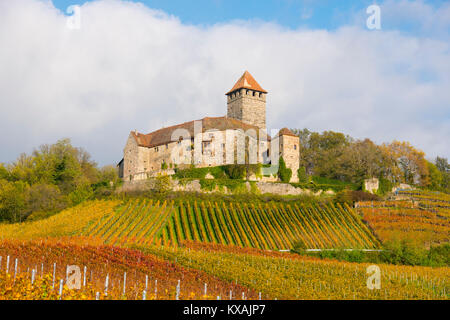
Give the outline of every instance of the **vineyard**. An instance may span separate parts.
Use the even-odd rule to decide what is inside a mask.
[[[260,296],[255,292],[241,285],[226,281],[198,270],[190,269],[162,259],[154,255],[143,253],[137,250],[102,245],[91,240],[80,238],[24,242],[6,241],[0,242],[0,299],[40,300],[73,299],[81,300],[108,299],[146,299],[150,300],[161,299],[165,300],[176,299],[216,299],[218,297],[256,299]],[[81,276],[81,286],[80,290],[70,289],[67,285],[67,265],[75,265],[80,268]]]
[[[197,243],[192,243],[182,247],[158,247],[154,246],[141,248],[142,251],[160,256],[171,261],[175,261],[186,267],[197,268],[226,280],[235,282],[262,292],[266,295],[278,299],[386,299],[390,300],[403,299],[449,299],[449,268],[412,267],[408,266],[379,265],[381,272],[381,290],[369,290],[366,285],[367,277],[366,270],[369,264],[319,260],[314,258],[276,252],[271,252],[254,249],[243,249],[235,247]]]
[[[201,202],[155,203],[150,200],[132,200],[113,214],[104,216],[92,223],[83,230],[82,235],[101,238],[107,244],[123,244],[127,243],[144,244],[170,244],[177,245],[186,240],[271,250],[292,248],[295,244],[301,242],[308,248],[376,248],[377,242],[370,232],[348,206],[319,205],[313,206],[272,204],[256,205]]]
[[[215,299],[230,300],[285,299],[449,299],[449,268],[440,268],[379,265],[381,272],[381,290],[369,290],[366,286],[368,264],[320,260],[315,258],[257,249],[196,242],[188,242],[182,247],[149,245],[126,248],[104,245],[91,238],[69,238],[56,240],[20,241],[0,241],[0,299],[77,300],[108,300],[112,299],[145,300],[161,299],[168,300]],[[67,265],[77,265],[80,270],[80,289],[69,287]]]
[[[0,225],[0,299],[77,299],[86,300],[129,299],[133,300],[172,299],[443,299],[449,299],[449,268],[413,267],[380,264],[382,290],[369,290],[366,285],[368,264],[325,260],[278,251],[300,246],[313,249],[332,248],[379,248],[378,239],[385,241],[400,234],[404,238],[415,238],[428,244],[448,242],[449,237],[448,216],[448,200],[445,195],[416,192],[400,195],[409,199],[372,202],[360,202],[355,210],[347,205],[327,203],[258,203],[191,201],[160,201],[149,199],[134,199],[126,201],[89,201],[43,220],[18,224]],[[70,288],[68,266],[78,266],[81,277],[80,290]]]
[[[64,211],[47,219],[28,223],[8,225],[0,225],[0,238],[5,239],[18,239],[25,240],[46,237],[77,236],[100,238],[106,244],[120,245],[131,244],[165,244],[177,245],[186,240],[271,250],[284,250],[292,248],[300,243],[306,248],[374,248],[378,246],[378,242],[356,214],[353,209],[346,205],[318,204],[305,205],[295,204],[249,204],[217,202],[163,202],[146,199],[135,199],[121,204],[117,201],[92,201]]]
[[[403,200],[382,201],[372,202],[362,202],[358,203],[358,210],[362,217],[368,224],[380,240],[384,242],[395,239],[413,239],[428,247],[434,244],[439,244],[449,242],[450,238],[450,228],[449,224],[450,214],[450,196],[446,194],[428,191],[400,191],[399,194]]]

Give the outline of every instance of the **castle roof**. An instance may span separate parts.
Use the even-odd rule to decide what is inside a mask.
[[[190,121],[184,123],[160,129],[150,133],[144,134],[133,131],[131,133],[135,139],[139,146],[148,147],[154,147],[172,142],[173,142],[172,137],[174,130],[181,129],[187,130],[192,138],[194,137],[194,121]],[[254,136],[250,130],[248,134],[256,138],[259,134],[259,127],[245,123],[236,119],[225,117],[206,117],[197,121],[202,121],[202,131],[203,133],[209,130],[216,130],[220,131],[242,129],[245,133],[250,129],[254,129],[256,134]],[[270,136],[267,135],[267,140],[270,141]]]
[[[231,90],[226,93],[226,95],[227,95],[239,89],[244,88],[264,93],[267,93],[256,81],[251,74],[247,71],[244,72],[244,73],[235,84]]]
[[[297,137],[297,135],[295,135],[292,131],[285,127],[286,128],[282,128],[277,134],[277,136],[281,136],[285,135],[288,136],[292,136]]]

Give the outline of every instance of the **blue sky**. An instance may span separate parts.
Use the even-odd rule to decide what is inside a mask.
[[[272,22],[291,29],[302,28],[307,28],[333,30],[344,25],[352,24],[355,14],[366,18],[365,9],[372,4],[378,4],[382,6],[383,1],[363,0],[251,0],[244,1],[240,0],[196,0],[192,1],[180,0],[144,0],[132,2],[140,2],[153,9],[160,9],[181,19],[182,23],[200,25],[208,25],[236,20],[261,20],[267,22]],[[383,28],[400,30],[406,32],[415,32],[419,27],[417,22],[412,21],[397,23],[390,21],[384,21]],[[64,12],[68,6],[88,2],[84,0],[52,0],[55,6]],[[446,0],[424,0],[423,3],[434,8],[439,8]]]
[[[367,30],[366,25],[366,8],[375,1],[312,0],[298,1],[218,1],[188,1],[172,0],[142,1],[145,5],[119,0],[78,1],[68,0],[0,0],[0,162],[12,162],[23,152],[29,153],[41,144],[53,143],[62,138],[71,138],[74,145],[85,147],[101,165],[115,163],[121,159],[124,145],[131,130],[147,133],[159,128],[209,116],[222,116],[226,114],[225,94],[246,69],[269,93],[267,100],[267,129],[304,128],[319,132],[330,130],[346,133],[358,139],[369,138],[379,144],[395,140],[407,141],[426,152],[428,160],[438,156],[450,157],[450,1],[404,0],[378,0],[381,10],[381,30]],[[81,24],[79,29],[68,28],[68,22],[74,17],[66,16],[66,8],[74,4],[81,5]]]

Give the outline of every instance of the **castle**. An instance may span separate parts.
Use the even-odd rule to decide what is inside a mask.
[[[124,151],[123,159],[118,164],[119,176],[126,181],[141,180],[158,174],[164,171],[169,174],[176,168],[183,168],[194,165],[198,167],[213,166],[228,164],[261,163],[277,165],[280,155],[284,159],[288,168],[292,169],[292,182],[298,181],[297,172],[299,165],[299,138],[288,129],[283,127],[272,139],[267,133],[266,124],[266,97],[268,93],[256,81],[249,72],[245,72],[227,93],[227,115],[223,117],[208,117],[168,127],[146,134],[135,131],[130,132]]]

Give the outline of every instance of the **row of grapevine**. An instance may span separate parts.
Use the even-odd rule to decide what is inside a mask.
[[[139,200],[131,200],[126,204],[119,207],[109,214],[105,215],[93,223],[89,225],[83,230],[82,235],[103,239],[104,242],[110,244],[136,243],[147,244],[152,242],[156,237],[161,235],[162,228],[165,226],[167,221],[171,216],[173,212],[173,202],[170,203],[166,201],[162,202],[149,200]]]
[[[331,204],[323,205],[273,204],[255,204],[235,203],[186,202],[180,201],[174,209],[158,238],[163,243],[169,242],[173,244],[178,244],[184,240],[251,247],[269,250],[288,249],[293,247],[300,242],[307,248],[373,248],[378,246],[377,240],[350,207],[335,206]]]
[[[411,200],[372,201],[370,202],[359,202],[357,206],[357,210],[365,222],[370,226],[373,231],[382,242],[403,239],[411,239],[425,247],[429,247],[432,245],[445,243],[449,241],[450,228],[449,224],[450,212],[450,204],[441,199],[444,195],[437,193],[435,200],[431,191],[410,191],[408,195],[411,196]],[[403,197],[407,192],[401,192]]]
[[[103,243],[120,245],[128,243],[141,244],[178,244],[186,240],[258,248],[268,250],[289,249],[300,243],[307,248],[372,248],[379,245],[371,233],[349,207],[335,206],[331,204],[290,204],[262,203],[258,204],[215,202],[158,201],[149,199],[134,199],[119,205],[119,202],[90,202],[36,223],[27,225],[18,232],[12,224],[9,231],[5,229],[5,234],[15,234],[11,238],[30,239],[38,238],[44,231],[46,236],[82,236],[100,239]]]

